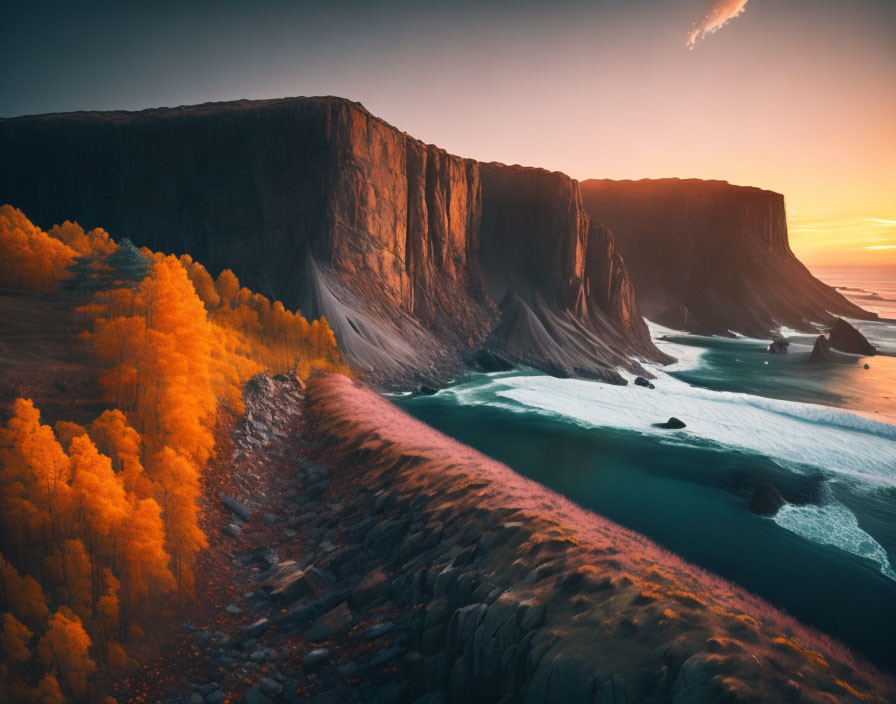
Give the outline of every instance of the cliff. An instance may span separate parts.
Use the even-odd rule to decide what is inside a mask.
[[[588,180],[580,184],[585,210],[595,220],[611,228],[630,272],[641,311],[650,319],[673,328],[713,334],[739,333],[763,338],[782,326],[808,330],[811,323],[833,324],[834,314],[863,319],[875,318],[811,275],[789,248],[783,195],[757,188],[734,186],[722,181],[665,179],[632,181]]]
[[[369,114],[361,105],[337,98],[298,98],[268,101],[243,101],[137,112],[51,114],[0,120],[0,148],[6,164],[0,176],[0,200],[21,208],[41,227],[71,218],[160,251],[190,254],[213,272],[230,267],[244,284],[311,316],[325,315],[352,363],[376,382],[403,385],[446,378],[460,369],[463,360],[481,344],[514,360],[559,374],[586,376],[623,383],[615,368],[639,369],[630,356],[662,361],[665,357],[653,346],[637,308],[628,275],[609,232],[593,222],[584,211],[577,182],[559,173],[465,160],[414,139]]]

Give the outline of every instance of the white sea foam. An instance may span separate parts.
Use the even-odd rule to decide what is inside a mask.
[[[664,444],[739,450],[769,457],[799,472],[821,472],[860,492],[896,486],[896,426],[831,407],[693,387],[666,372],[693,370],[702,364],[706,349],[697,345],[676,344],[665,337],[688,337],[696,342],[703,338],[646,321],[657,348],[679,360],[670,366],[650,368],[656,376],[654,391],[633,385],[619,386],[516,372],[493,376],[484,383],[463,384],[445,390],[462,404],[483,405],[516,412],[534,412],[561,418],[585,427],[621,428],[660,438]],[[896,575],[882,546],[858,526],[857,518],[844,506],[835,502],[820,506],[785,506],[774,519],[779,526],[812,541],[833,546],[877,563],[882,573],[896,581]],[[671,431],[654,426],[675,415],[688,425],[683,430]],[[737,343],[767,344],[768,341],[739,337]],[[806,335],[793,330],[781,330],[784,335]],[[635,376],[620,369],[620,373],[631,382]]]
[[[859,527],[856,516],[844,506],[834,503],[822,506],[804,506],[784,505],[772,519],[780,526],[814,542],[832,546],[875,562],[886,577],[896,580],[896,573],[892,568],[886,552],[871,536]]]
[[[698,368],[702,362],[702,358],[707,350],[695,346],[678,344],[662,338],[670,336],[683,336],[696,337],[683,332],[668,328],[644,319],[656,347],[662,352],[675,358],[676,362],[662,367],[667,372],[688,371]]]
[[[834,408],[696,388],[657,370],[656,390],[648,390],[631,384],[622,386],[544,376],[512,375],[483,384],[462,385],[445,390],[463,404],[485,405],[520,412],[534,412],[562,418],[583,426],[622,428],[661,438],[661,442],[672,445],[734,449],[768,456],[797,471],[820,471],[860,491],[896,486],[896,427]],[[780,526],[812,541],[834,546],[877,563],[885,576],[896,579],[884,548],[858,526],[855,516],[843,505],[832,503],[822,506],[785,506],[774,520]],[[672,415],[685,421],[687,428],[675,432],[654,427],[654,423],[667,420]]]
[[[896,427],[829,407],[757,397],[739,393],[713,391],[694,387],[658,371],[655,391],[633,385],[617,386],[573,379],[557,379],[545,376],[512,376],[484,385],[454,387],[451,391],[461,403],[492,405],[513,401],[532,411],[558,416],[588,427],[615,427],[687,442],[696,441],[765,455],[791,463],[820,469],[824,472],[871,485],[896,487]],[[673,416],[682,419],[688,427],[674,432],[652,426]]]

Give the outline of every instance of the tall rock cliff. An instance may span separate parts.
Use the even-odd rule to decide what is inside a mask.
[[[0,201],[16,205],[42,227],[71,218],[88,227],[98,226],[156,250],[190,254],[214,273],[229,267],[247,285],[311,316],[325,315],[352,363],[378,381],[396,385],[455,374],[466,356],[480,345],[550,372],[622,382],[616,367],[639,368],[632,356],[662,361],[638,312],[628,275],[608,230],[591,221],[583,208],[578,183],[562,174],[462,159],[407,136],[352,102],[337,98],[297,98],[267,101],[245,101],[133,112],[52,114],[0,120],[0,151],[6,159],[0,174]]]
[[[588,180],[580,184],[585,210],[596,221],[608,226],[616,236],[616,244],[630,271],[641,311],[650,319],[673,328],[716,334],[735,332],[760,338],[783,326],[805,329],[812,323],[832,323],[834,314],[866,319],[877,317],[852,304],[830,287],[815,279],[789,248],[783,195],[756,188],[734,186],[722,181],[663,179],[632,181]]]

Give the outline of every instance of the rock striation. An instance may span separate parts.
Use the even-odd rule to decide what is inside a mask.
[[[647,318],[670,327],[703,333],[728,335],[731,331],[758,338],[769,336],[783,326],[812,331],[811,323],[834,324],[834,315],[873,320],[877,316],[854,305],[835,290],[816,279],[794,255],[789,246],[783,195],[766,190],[736,186],[720,181],[668,179],[646,180],[632,181],[588,180],[580,184],[585,208],[592,218],[611,229],[632,277],[640,309]]]
[[[311,316],[325,315],[351,362],[376,382],[406,385],[448,377],[481,345],[514,363],[524,363],[565,376],[588,376],[624,384],[615,367],[639,371],[631,356],[660,361],[667,359],[651,343],[626,269],[609,230],[594,222],[584,210],[578,183],[561,173],[461,159],[406,135],[349,100],[328,97],[234,102],[130,112],[87,112],[0,119],[0,148],[6,164],[0,176],[0,200],[21,208],[42,227],[70,218],[159,251],[190,254],[214,273],[230,267],[244,284]]]

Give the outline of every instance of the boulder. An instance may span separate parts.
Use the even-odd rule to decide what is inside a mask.
[[[654,428],[655,427],[666,429],[678,429],[685,428],[686,424],[678,418],[674,417],[670,417],[666,422],[662,423],[658,423],[654,424]]]
[[[810,362],[818,363],[830,361],[833,357],[828,340],[824,335],[819,335],[815,342],[810,358]]]
[[[325,662],[331,657],[331,651],[325,648],[317,648],[305,655],[302,660],[303,669],[307,672],[312,672]]]
[[[236,640],[241,642],[255,638],[259,636],[273,624],[266,618],[261,618],[255,622],[241,629],[237,635]]]
[[[239,518],[246,522],[250,522],[253,513],[251,509],[237,499],[224,493],[219,493],[218,497],[222,504]]]
[[[830,332],[829,341],[831,347],[843,352],[868,356],[872,356],[877,354],[876,348],[853,326],[841,318],[837,320]]]
[[[774,338],[770,344],[766,347],[766,351],[772,354],[787,354],[790,342],[782,338]]]
[[[647,388],[652,388],[652,384],[645,378],[641,376],[637,376],[634,381],[635,385]]]
[[[338,634],[348,629],[352,622],[353,618],[352,612],[349,608],[347,603],[343,601],[337,606],[319,617],[309,631],[307,635],[308,639],[312,641],[321,641]]]
[[[439,391],[434,387],[426,384],[422,384],[419,388],[419,393],[422,395],[434,395]]]
[[[389,595],[390,589],[390,581],[386,572],[381,568],[376,568],[363,577],[361,581],[353,590],[351,594],[351,600],[354,606],[359,607],[363,606],[381,597]]]
[[[757,486],[754,490],[749,506],[750,510],[757,515],[774,515],[786,503],[777,488],[769,482],[766,482]]]
[[[310,594],[321,594],[330,586],[331,581],[324,572],[312,566],[303,570],[293,560],[281,564],[274,575],[266,582],[272,596],[288,604]]]
[[[387,621],[368,628],[360,634],[360,638],[363,640],[371,641],[388,634],[394,629],[394,625],[391,621]]]

